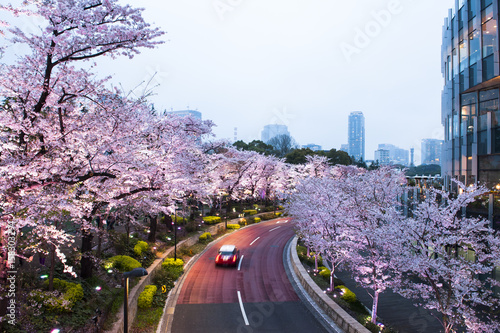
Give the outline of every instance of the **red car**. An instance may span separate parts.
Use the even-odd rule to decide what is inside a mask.
[[[215,264],[217,265],[232,266],[236,266],[240,258],[240,254],[239,251],[235,245],[223,245],[219,250],[218,254],[215,259]]]

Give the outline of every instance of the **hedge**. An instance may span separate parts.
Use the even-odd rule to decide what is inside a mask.
[[[254,223],[256,223],[261,222],[261,218],[259,217],[255,217],[254,219]]]
[[[325,279],[327,281],[329,281],[330,280],[331,272],[328,268],[324,267],[318,267],[319,271],[320,269],[319,275]]]
[[[243,210],[243,213],[246,215],[244,216],[248,216],[257,214],[257,210],[253,209],[248,209],[250,210]]]
[[[240,229],[240,225],[238,224],[228,224],[227,227],[227,229]]]
[[[342,285],[338,286],[336,286],[335,289],[340,289],[341,291],[341,299],[349,303],[355,303],[357,300],[356,295],[346,287]]]
[[[141,308],[149,308],[152,306],[153,298],[156,293],[157,289],[157,285],[146,285],[144,289],[139,296],[138,301],[138,307]]]
[[[149,246],[147,242],[143,241],[138,241],[138,243],[134,246],[134,250],[133,250],[136,255],[139,256],[144,252],[145,252],[149,250]]]
[[[221,217],[217,216],[206,216],[202,218],[204,219],[202,220],[206,223],[204,224],[210,224],[208,225],[216,224],[221,222]]]
[[[28,295],[30,299],[45,307],[50,312],[60,313],[67,312],[71,312],[71,310],[75,304],[83,299],[84,293],[81,284],[70,282],[56,278],[53,278],[53,286],[56,292],[50,292],[35,290]],[[43,283],[44,288],[48,288],[49,282],[48,280]],[[58,296],[57,292],[61,292],[63,294]]]
[[[212,236],[210,232],[207,232],[203,233],[203,234],[199,236],[199,242],[207,242],[212,241]]]
[[[117,255],[106,260],[104,265],[105,269],[114,268],[121,272],[125,272],[130,271],[136,268],[142,267],[141,263],[139,262],[135,259],[129,256],[123,255]]]
[[[187,220],[186,218],[180,216],[172,215],[171,214],[171,218],[173,222],[175,219],[176,224],[186,224]]]
[[[172,278],[175,280],[182,274],[183,270],[184,263],[182,259],[166,258],[162,264],[162,268],[171,273],[172,274]]]

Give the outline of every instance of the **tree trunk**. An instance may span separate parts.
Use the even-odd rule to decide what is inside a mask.
[[[97,248],[96,257],[100,258],[101,254],[102,242],[102,221],[101,217],[98,217],[97,221],[98,225],[98,243]]]
[[[158,216],[156,217],[149,216],[150,222],[150,232],[148,237],[148,241],[154,243],[156,239],[157,223],[159,217]]]
[[[81,263],[81,277],[85,279],[92,277],[92,273],[93,263],[91,257],[92,246],[92,242],[93,236],[91,232],[84,230],[82,233],[82,245],[81,250],[82,254]]]
[[[379,293],[378,291],[375,291],[373,300],[372,311],[372,318],[371,322],[375,324],[376,324],[377,312],[378,305]]]
[[[53,282],[55,267],[55,256],[56,248],[54,244],[51,245],[51,250],[50,254],[51,258],[50,270],[49,277],[49,291],[53,291]]]
[[[335,287],[334,280],[334,274],[335,268],[333,260],[332,262],[332,268],[330,276],[330,291],[333,292]]]

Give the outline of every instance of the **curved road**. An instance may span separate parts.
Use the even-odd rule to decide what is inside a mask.
[[[172,326],[172,333],[188,333],[259,332],[327,332],[300,301],[286,275],[283,263],[283,253],[285,245],[294,234],[293,227],[285,218],[260,223],[228,235],[205,252],[192,267],[185,279],[175,309]],[[218,250],[223,244],[235,244],[240,250],[241,258],[239,267],[215,267],[214,260]]]

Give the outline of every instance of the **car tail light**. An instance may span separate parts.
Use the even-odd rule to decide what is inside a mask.
[[[233,255],[233,263],[235,263],[237,258],[237,256],[235,255]]]
[[[221,256],[222,255],[218,254],[215,260],[217,262],[219,262],[221,257]]]

